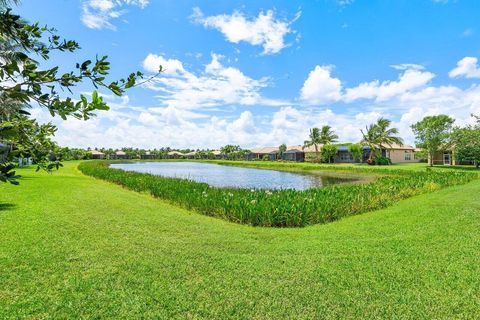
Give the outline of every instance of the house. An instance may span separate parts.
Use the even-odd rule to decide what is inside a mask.
[[[105,158],[105,154],[104,153],[97,150],[92,150],[90,151],[91,155],[91,159],[103,159]]]
[[[197,158],[198,155],[197,152],[193,151],[191,152],[185,153],[184,156],[189,159],[193,159]]]
[[[146,151],[145,154],[140,155],[140,158],[143,159],[154,159],[155,157],[156,156],[149,151]]]
[[[348,146],[343,145],[337,147],[337,155],[333,158],[333,162],[336,163],[354,163],[359,162],[356,158],[355,160],[353,156],[349,151],[349,150]],[[365,147],[363,148],[364,152],[364,156],[361,158],[362,162],[368,158],[368,153],[370,149],[371,148]],[[365,154],[367,154],[367,157],[365,157]]]
[[[300,148],[294,147],[288,148],[287,146],[287,150],[282,154],[282,159],[288,161],[292,161],[303,162],[305,159],[305,152]]]
[[[121,150],[117,150],[114,155],[114,159],[126,159],[127,157],[126,153],[125,152]]]
[[[420,161],[415,157],[415,147],[410,145],[406,145],[392,144],[393,145],[379,147],[380,154],[384,157],[390,158],[392,163],[412,163]],[[336,163],[355,163],[360,161],[353,158],[352,154],[348,150],[348,146],[338,146],[338,151],[336,156],[333,161]],[[370,152],[371,148],[368,146],[363,146],[363,153],[362,158],[360,162],[366,162],[370,156]]]
[[[381,151],[382,149],[382,155],[390,158],[392,163],[414,163],[419,161],[415,156],[415,152],[416,148],[410,145],[405,145],[394,144],[387,146],[382,146]]]
[[[266,156],[270,161],[273,156],[274,153],[275,155],[275,159],[272,160],[276,160],[276,154],[280,151],[278,147],[262,147],[258,148],[251,148],[249,158],[255,160],[263,160]]]
[[[435,154],[432,161],[434,165],[475,165],[475,161],[465,160],[467,161],[461,161],[456,159],[455,152],[455,148],[456,147],[453,146],[446,148],[437,152]],[[432,160],[428,159],[428,164],[430,164]]]
[[[220,150],[216,150],[212,151],[212,153],[215,159],[222,159],[223,157],[223,156]]]
[[[186,155],[178,151],[171,151],[167,153],[168,158],[171,159],[175,159],[182,158]]]

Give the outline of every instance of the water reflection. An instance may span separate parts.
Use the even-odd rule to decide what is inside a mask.
[[[207,183],[212,186],[221,187],[253,188],[260,189],[290,189],[303,190],[314,187],[321,187],[334,184],[358,181],[358,178],[339,177],[324,173],[316,174],[304,174],[262,169],[239,167],[196,162],[136,162],[134,163],[119,163],[111,164],[111,167],[128,171],[132,171],[144,173],[149,173],[161,176],[187,179],[199,182]]]

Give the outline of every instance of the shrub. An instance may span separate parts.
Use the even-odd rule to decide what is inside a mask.
[[[389,175],[382,176],[370,183],[337,185],[300,191],[294,190],[272,190],[225,188],[212,187],[207,184],[183,179],[169,178],[142,173],[132,172],[109,168],[109,161],[89,161],[80,163],[79,168],[85,174],[121,185],[129,189],[141,192],[148,192],[152,195],[206,215],[222,218],[234,222],[256,226],[277,227],[297,227],[333,221],[346,216],[358,214],[388,206],[401,199],[447,186],[466,183],[478,176],[473,173],[451,171],[453,172],[411,172],[403,170],[363,170],[364,172],[383,171]],[[351,168],[352,171],[361,172],[361,169]]]
[[[375,155],[374,164],[377,165],[391,165],[392,163],[390,158],[379,155],[377,155],[376,157]]]

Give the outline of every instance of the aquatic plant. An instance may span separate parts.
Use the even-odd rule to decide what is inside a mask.
[[[225,188],[212,187],[207,184],[184,179],[171,178],[110,168],[107,161],[86,161],[79,164],[79,169],[85,174],[121,185],[132,190],[149,193],[153,196],[209,216],[217,217],[238,223],[269,227],[301,227],[309,225],[330,222],[346,216],[364,213],[373,210],[386,207],[401,199],[428,192],[448,186],[467,183],[478,176],[474,173],[453,171],[449,172],[428,171],[414,172],[403,170],[378,171],[386,174],[369,183],[336,185],[320,188],[314,188],[302,191],[292,190],[272,190]],[[350,167],[352,171],[361,172],[360,168]],[[347,166],[342,170],[349,170]]]

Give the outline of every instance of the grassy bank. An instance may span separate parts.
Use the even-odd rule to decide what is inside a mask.
[[[206,215],[217,217],[234,222],[258,226],[281,227],[297,227],[334,221],[346,216],[354,215],[389,206],[398,200],[453,185],[467,183],[477,176],[473,174],[461,172],[443,172],[425,171],[413,173],[407,170],[373,169],[368,167],[344,166],[342,170],[349,170],[353,172],[364,172],[388,173],[388,175],[378,178],[371,182],[362,184],[348,184],[309,189],[304,191],[290,190],[258,190],[212,187],[207,184],[181,179],[167,178],[143,173],[131,172],[109,168],[107,161],[90,161],[81,163],[79,168],[85,174],[119,184],[135,191],[144,192]],[[308,164],[285,164],[284,169],[295,166],[299,169]],[[278,163],[258,162],[263,164],[279,167]],[[326,166],[318,166],[321,171]]]
[[[293,229],[254,228],[196,214],[165,203],[144,194],[133,192],[110,183],[85,176],[75,169],[75,163],[66,163],[66,167],[51,175],[34,173],[34,169],[22,169],[21,186],[0,185],[0,319],[61,319],[70,318],[124,319],[145,318],[174,319],[269,319],[290,318],[301,319],[324,318],[474,319],[480,317],[480,197],[480,180],[403,200],[386,209],[348,218],[329,224]]]

